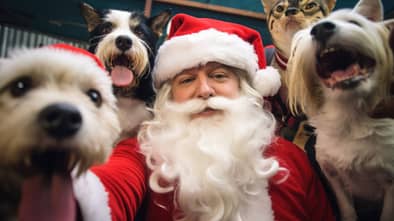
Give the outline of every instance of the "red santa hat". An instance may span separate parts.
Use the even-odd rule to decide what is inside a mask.
[[[105,67],[104,66],[100,60],[93,54],[84,49],[76,47],[73,46],[68,44],[62,43],[56,43],[58,44],[53,44],[48,46],[48,48],[50,48],[62,50],[68,52],[73,53],[79,56],[82,55],[87,56],[87,58],[94,61],[96,65],[102,69],[102,70],[106,71]]]
[[[255,30],[238,24],[207,18],[198,18],[184,14],[177,14],[171,20],[168,38],[159,49],[156,58],[153,73],[154,85],[156,89],[160,88],[164,82],[174,77],[182,71],[186,69],[199,66],[213,61],[241,69],[246,71],[251,81],[251,85],[264,96],[272,96],[277,92],[281,84],[280,76],[277,70],[271,67],[267,67],[265,57],[263,44],[260,34]]]

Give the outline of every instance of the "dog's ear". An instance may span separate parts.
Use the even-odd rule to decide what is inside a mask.
[[[148,23],[148,24],[156,35],[159,37],[161,37],[163,33],[163,29],[169,20],[171,16],[171,10],[168,9],[161,12],[161,13],[153,17],[149,18]]]
[[[329,13],[333,10],[336,4],[336,0],[324,0],[325,3],[327,7]]]
[[[382,21],[383,19],[383,8],[382,4],[380,0],[359,0],[359,1],[354,8],[353,11],[364,16],[370,20],[375,22]]]
[[[389,29],[390,32],[389,37],[389,42],[390,46],[393,51],[394,54],[394,19],[388,19],[390,20],[386,20],[382,22],[385,27]]]
[[[101,17],[99,12],[91,6],[88,4],[84,2],[81,2],[80,6],[81,14],[83,17],[87,25],[88,31],[91,32],[101,23]]]
[[[272,7],[276,1],[279,1],[277,0],[261,0],[261,1],[265,14],[269,14],[269,13],[272,8]]]

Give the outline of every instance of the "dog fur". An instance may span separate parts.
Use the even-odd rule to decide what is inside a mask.
[[[87,23],[87,27],[90,34],[90,44],[89,51],[96,54],[104,64],[112,77],[115,96],[118,98],[119,116],[122,130],[121,139],[127,137],[135,136],[139,125],[142,121],[150,118],[151,114],[145,107],[150,105],[154,98],[154,93],[151,74],[150,74],[156,53],[156,45],[165,25],[166,25],[170,17],[170,11],[166,10],[150,18],[145,17],[142,13],[134,11],[128,11],[109,9],[99,11],[84,2],[81,6],[81,13]],[[124,84],[118,84],[115,76],[115,72],[120,70],[124,73],[132,74],[133,81]]]
[[[390,97],[390,86],[393,80],[394,64],[393,52],[389,44],[389,36],[393,35],[394,20],[382,21],[383,13],[381,2],[374,0],[360,0],[353,10],[337,10],[311,27],[299,32],[294,36],[287,79],[290,106],[293,111],[300,111],[306,113],[310,122],[316,129],[317,136],[316,145],[316,152],[317,158],[336,195],[343,221],[368,220],[393,221],[394,214],[394,120],[390,118],[375,119],[369,116],[377,105]],[[368,215],[362,212],[372,208],[376,208],[374,217],[364,218]]]
[[[280,0],[261,0],[261,2],[264,7],[264,11],[267,16],[267,26],[277,53],[281,54],[285,59],[289,58],[290,54],[291,41],[295,33],[300,30],[308,27],[312,24],[325,17],[331,12],[335,5],[336,0],[312,0],[302,1]],[[274,60],[273,60],[277,66],[279,61]]]
[[[101,68],[91,59],[86,56],[52,47],[45,47],[36,49],[21,49],[13,52],[9,58],[0,61],[0,144],[1,148],[0,157],[0,175],[1,179],[0,190],[0,220],[14,220],[20,198],[21,184],[24,179],[39,174],[46,176],[51,176],[56,173],[69,173],[75,167],[78,175],[87,170],[91,165],[102,162],[107,158],[120,131],[120,126],[117,116],[116,99],[112,92],[111,81],[105,70]]]
[[[274,47],[273,57],[268,56],[268,62],[272,66],[279,70],[282,80],[282,86],[278,94],[272,101],[273,112],[278,121],[278,131],[279,135],[297,144],[298,146],[303,147],[309,136],[309,132],[303,129],[306,122],[303,115],[293,117],[288,109],[287,102],[287,88],[284,79],[287,69],[287,64],[290,53],[290,48],[292,39],[295,33],[300,30],[308,27],[319,20],[327,16],[334,8],[336,0],[306,0],[302,1],[282,0],[261,0],[267,20],[267,27],[270,33]],[[290,117],[296,122],[287,124]]]

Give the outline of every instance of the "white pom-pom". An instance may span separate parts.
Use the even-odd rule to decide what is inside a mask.
[[[263,97],[270,96],[272,96],[276,94],[281,86],[281,82],[280,75],[277,69],[274,68],[270,66],[268,66],[264,69],[262,69],[258,70],[255,76],[253,81],[254,87]]]

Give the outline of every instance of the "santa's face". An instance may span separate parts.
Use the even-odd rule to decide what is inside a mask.
[[[239,97],[240,86],[239,78],[235,73],[235,69],[216,62],[210,62],[205,65],[184,70],[171,81],[171,93],[173,101],[180,103],[197,98],[206,100],[207,99],[214,96],[223,96],[229,98],[235,98]],[[207,108],[200,112],[192,115],[191,118],[207,117],[219,114],[223,114],[222,110]]]
[[[209,96],[205,98],[195,97],[179,102],[173,98],[174,94],[169,84],[162,86],[166,87],[159,92],[154,109],[156,117],[151,121],[144,124],[140,132],[139,137],[141,148],[147,157],[147,162],[152,172],[150,179],[150,187],[157,192],[166,192],[175,191],[177,204],[184,213],[185,220],[231,220],[230,217],[244,217],[242,206],[246,207],[266,190],[267,180],[273,173],[273,159],[263,159],[262,152],[265,147],[269,145],[273,136],[275,124],[273,116],[258,104],[259,99],[238,89],[243,82],[237,83],[237,95],[233,97],[219,96]],[[216,114],[201,114],[208,109],[215,110]],[[169,186],[163,186],[161,180],[166,180]]]

